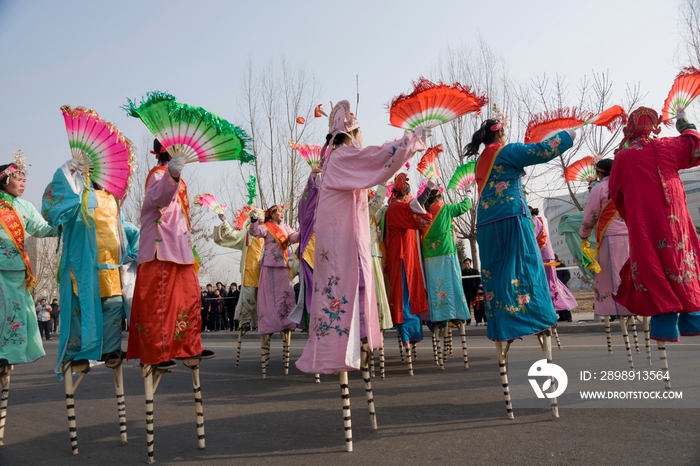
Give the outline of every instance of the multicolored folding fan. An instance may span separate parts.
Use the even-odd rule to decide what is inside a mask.
[[[671,124],[671,121],[676,118],[676,113],[684,111],[689,105],[700,93],[700,70],[693,67],[686,67],[678,75],[674,81],[673,85],[664,103],[661,121],[667,124]]]
[[[447,186],[448,189],[467,189],[469,184],[474,183],[476,179],[475,173],[476,161],[471,161],[459,166],[458,166],[449,182]]]
[[[427,186],[428,180],[428,178],[422,178],[420,182],[419,183],[416,195],[418,198]],[[437,189],[441,192],[439,193],[444,193],[445,189],[444,187],[438,184],[437,187],[432,189]]]
[[[205,207],[211,210],[218,215],[223,215],[227,207],[225,204],[219,204],[213,194],[204,194],[196,196],[195,204]]]
[[[427,149],[417,165],[417,170],[426,177],[431,178],[431,177],[438,178],[440,177],[440,172],[437,163],[437,157],[443,150],[442,144],[438,144],[437,146],[430,147]]]
[[[544,112],[533,117],[530,121],[527,128],[524,140],[525,143],[537,143],[546,139],[563,130],[577,128],[591,124],[598,126],[605,127],[609,130],[613,131],[626,122],[627,115],[624,109],[620,105],[615,105],[598,114],[574,108],[565,108],[550,112]]]
[[[578,181],[587,182],[595,179],[597,175],[595,167],[595,160],[593,156],[587,156],[569,165],[564,171],[564,175],[566,182]]]
[[[131,141],[122,135],[114,125],[101,119],[95,110],[80,107],[72,108],[67,105],[60,107],[64,118],[70,146],[73,158],[78,161],[81,171],[94,182],[110,193],[120,199],[124,199],[129,186],[130,178],[136,167]]]
[[[249,148],[250,138],[242,129],[200,107],[193,107],[176,101],[174,96],[160,92],[152,92],[147,94],[138,106],[131,99],[124,108],[129,116],[140,118],[171,156],[184,151],[188,156],[188,162],[204,162],[237,160],[242,163],[252,161],[255,157]]]
[[[309,165],[313,170],[318,169],[321,159],[321,153],[322,147],[317,145],[312,145],[308,144],[300,145],[296,144],[294,141],[290,141],[290,147],[298,152],[301,156]]]
[[[481,109],[489,101],[485,95],[480,96],[471,91],[469,87],[456,83],[450,86],[443,83],[434,83],[422,77],[417,81],[413,83],[414,89],[410,94],[402,94],[392,100],[389,106],[390,124],[396,127],[412,130],[421,125],[432,128],[455,119],[472,112],[480,113]]]
[[[245,206],[237,210],[234,222],[234,229],[239,230],[243,229],[251,211],[252,211],[252,207],[249,205]]]

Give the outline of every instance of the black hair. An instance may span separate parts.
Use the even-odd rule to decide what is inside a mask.
[[[539,209],[528,206],[530,211],[531,215],[536,216],[540,215],[539,214]]]
[[[214,286],[210,283],[209,283],[205,286],[208,287],[212,287]]]
[[[467,145],[464,156],[469,156],[478,155],[481,144],[487,145],[495,142],[498,135],[501,129],[492,132],[491,127],[498,124],[501,121],[494,119],[488,119],[483,122],[480,128],[473,134],[471,142]]]
[[[157,156],[158,161],[158,165],[166,165],[171,159],[170,154],[162,149],[163,147],[158,139],[154,139],[153,146],[153,151]]]
[[[427,200],[425,208],[427,209],[431,206],[437,201],[438,197],[442,197],[440,190],[438,189],[432,189],[430,193]]]
[[[613,160],[611,159],[602,159],[596,163],[596,171],[601,174],[605,177],[610,176],[612,168],[613,168]]]
[[[0,191],[7,193],[7,186],[9,183],[10,176],[9,176],[1,180],[0,181]],[[12,164],[6,164],[4,165],[0,165],[0,173],[7,169]]]

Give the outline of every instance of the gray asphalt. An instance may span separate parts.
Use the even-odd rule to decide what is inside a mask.
[[[205,336],[205,347],[217,351],[217,358],[203,362],[201,372],[207,449],[198,451],[190,371],[181,365],[164,376],[155,398],[155,464],[200,465],[346,465],[464,464],[473,465],[515,464],[520,465],[700,465],[700,409],[560,409],[560,419],[552,420],[550,410],[515,408],[515,420],[506,417],[494,345],[483,336],[469,336],[470,370],[462,368],[458,336],[455,340],[455,352],[442,372],[434,364],[429,340],[419,345],[414,377],[409,376],[399,357],[395,335],[387,335],[387,378],[372,380],[379,428],[372,431],[360,373],[350,373],[354,452],[345,452],[338,376],[324,375],[321,384],[292,367],[289,375],[283,375],[281,340],[273,340],[271,361],[266,381],[260,377],[260,349],[257,340],[245,339],[241,365],[236,369],[234,335],[223,333]],[[129,443],[121,445],[111,371],[100,365],[88,373],[75,394],[80,455],[71,456],[63,386],[52,373],[58,339],[46,343],[47,357],[33,364],[15,367],[12,377],[4,447],[0,445],[0,465],[106,465],[145,464],[146,458],[144,386],[138,365],[126,361],[124,368]],[[562,336],[563,351],[580,351],[595,347],[605,349],[604,333],[568,333]],[[684,339],[685,347],[668,345],[671,368],[675,351],[700,351],[700,340]],[[516,342],[511,351],[540,352],[535,337]],[[303,348],[303,339],[293,339],[292,360],[298,358]],[[626,359],[622,345],[616,344],[612,358]],[[654,350],[654,361],[658,368],[658,356]]]

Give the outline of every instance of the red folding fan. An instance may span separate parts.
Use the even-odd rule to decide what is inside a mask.
[[[676,113],[684,111],[689,105],[700,93],[700,70],[693,67],[686,67],[679,74],[674,81],[673,85],[664,103],[662,114],[662,122],[669,124],[676,117]]]
[[[564,175],[566,182],[579,181],[590,181],[596,177],[595,160],[593,156],[587,156],[579,160],[570,164],[564,171]]]
[[[615,105],[598,114],[576,108],[566,108],[560,109],[550,112],[544,112],[533,117],[529,123],[526,132],[524,140],[525,143],[535,143],[540,142],[552,136],[562,130],[578,128],[590,124],[607,128],[608,130],[613,131],[626,122],[627,115],[624,109],[620,105]]]
[[[427,149],[417,165],[417,170],[426,177],[431,178],[429,177],[440,178],[440,172],[437,163],[437,157],[443,150],[442,144],[438,144],[437,146],[430,147]]]
[[[489,102],[485,95],[480,96],[473,92],[469,87],[456,83],[451,86],[443,83],[434,83],[422,77],[414,84],[414,90],[408,94],[402,94],[392,100],[389,106],[390,124],[396,127],[412,130],[421,125],[432,128],[455,119],[472,112],[480,113],[482,107]]]

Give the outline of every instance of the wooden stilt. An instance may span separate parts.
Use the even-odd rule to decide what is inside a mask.
[[[320,374],[316,373],[318,374],[315,374],[315,383],[321,383]]]
[[[545,331],[538,334],[537,335],[541,347],[546,357],[548,363],[552,363],[551,333],[549,330],[545,330]],[[558,403],[557,398],[550,398],[550,403],[552,415],[553,418],[559,418],[558,407]]]
[[[438,355],[438,343],[437,328],[433,326],[432,339],[433,351],[434,359],[434,363],[439,366]]]
[[[193,384],[196,419],[196,426],[199,450],[205,449],[205,435],[204,422],[203,407],[199,366],[200,368],[201,359],[197,358],[191,358],[183,360],[183,364],[191,369]]]
[[[469,369],[468,356],[467,344],[466,333],[466,321],[460,321],[459,325],[459,329],[461,338],[463,355],[463,363],[465,369]]]
[[[370,375],[371,379],[376,377],[375,372],[375,363],[374,352],[370,350],[369,355],[369,361]]]
[[[382,331],[381,334],[380,360],[380,375],[381,379],[385,379],[385,357],[384,336],[384,331]]]
[[[407,362],[406,361],[404,353],[404,349],[403,344],[400,333],[397,327],[397,335],[400,352],[401,358],[401,362],[403,363]]]
[[[371,422],[373,429],[377,430],[377,422],[370,375],[368,364],[371,358],[368,344],[362,344],[361,369],[363,380],[365,384],[365,389]]]
[[[351,415],[349,391],[348,378],[348,373],[345,371],[340,373],[340,383],[341,395],[343,406],[343,416],[346,447],[346,451],[353,452]]]
[[[4,445],[4,432],[9,395],[10,377],[10,372],[14,366],[7,364],[0,366],[0,383],[1,387],[0,400],[0,445]]]
[[[512,341],[508,341],[504,351],[502,342],[498,341],[495,342],[498,355],[498,361],[501,381],[503,389],[508,419],[514,419],[513,411],[509,389],[506,364],[507,360],[507,354]]]
[[[147,452],[148,456],[147,460],[147,464],[151,464],[155,462],[154,457],[154,400],[155,388],[153,380],[153,374],[156,370],[157,366],[149,365],[141,366],[144,381],[146,412],[146,424],[147,446]]]
[[[640,349],[639,342],[636,325],[636,318],[635,316],[631,316],[630,321],[631,319],[631,324],[633,339],[635,347],[636,353],[640,353]]]
[[[63,366],[65,389],[66,403],[69,427],[70,441],[71,443],[72,455],[79,455],[77,436],[77,426],[75,412],[75,392],[86,373],[90,371],[89,361],[85,360],[77,361],[69,361]],[[74,383],[73,376],[74,371],[80,374]]]
[[[412,376],[414,375],[413,368],[413,363],[411,351],[411,347],[410,342],[409,344],[405,346],[406,350],[406,360],[408,364],[409,375]]]
[[[645,337],[645,346],[647,358],[648,365],[652,365],[651,354],[650,333],[649,316],[643,316],[642,319],[643,329]]]
[[[290,358],[291,338],[292,334],[292,330],[285,330],[283,333],[285,343],[284,354],[284,359],[285,375],[289,375]]]
[[[610,317],[609,316],[605,316],[604,321],[605,319],[605,327],[607,343],[608,353],[612,354],[611,333],[610,321]]]
[[[442,371],[444,368],[444,352],[446,352],[446,348],[444,332],[444,327],[438,327],[437,340],[437,353],[438,365]]]
[[[416,343],[411,343],[410,348],[411,346],[412,357],[413,359],[417,359],[417,350]]]
[[[445,354],[444,360],[447,361],[447,351],[449,351],[449,355],[453,355],[453,340],[452,329],[450,325],[450,324],[449,320],[446,324],[445,329],[445,337],[447,346],[447,350]]]
[[[661,368],[664,376],[668,373],[669,377],[665,379],[665,389],[670,391],[671,387],[670,378],[669,367],[666,349],[664,341],[657,341],[657,349],[658,349],[661,362]]]
[[[241,352],[243,336],[245,335],[246,331],[245,331],[242,326],[239,330],[237,346],[236,361],[236,367],[239,367],[240,356]]]
[[[560,340],[556,326],[554,327],[552,327],[552,332],[554,336],[559,350],[561,350],[562,349]]]
[[[270,335],[261,335],[261,356],[262,374],[262,378],[266,379],[267,366],[268,366],[270,354],[269,342],[270,340]]]
[[[630,367],[630,369],[634,369],[634,364],[632,356],[629,338],[628,333],[628,317],[622,315],[619,319],[623,338],[625,345],[628,358],[628,362]]]
[[[117,400],[118,415],[119,419],[120,434],[121,442],[125,445],[128,441],[126,423],[126,419],[125,398],[124,394],[123,373],[121,360],[120,358],[118,365],[112,367],[115,385],[115,392]]]

